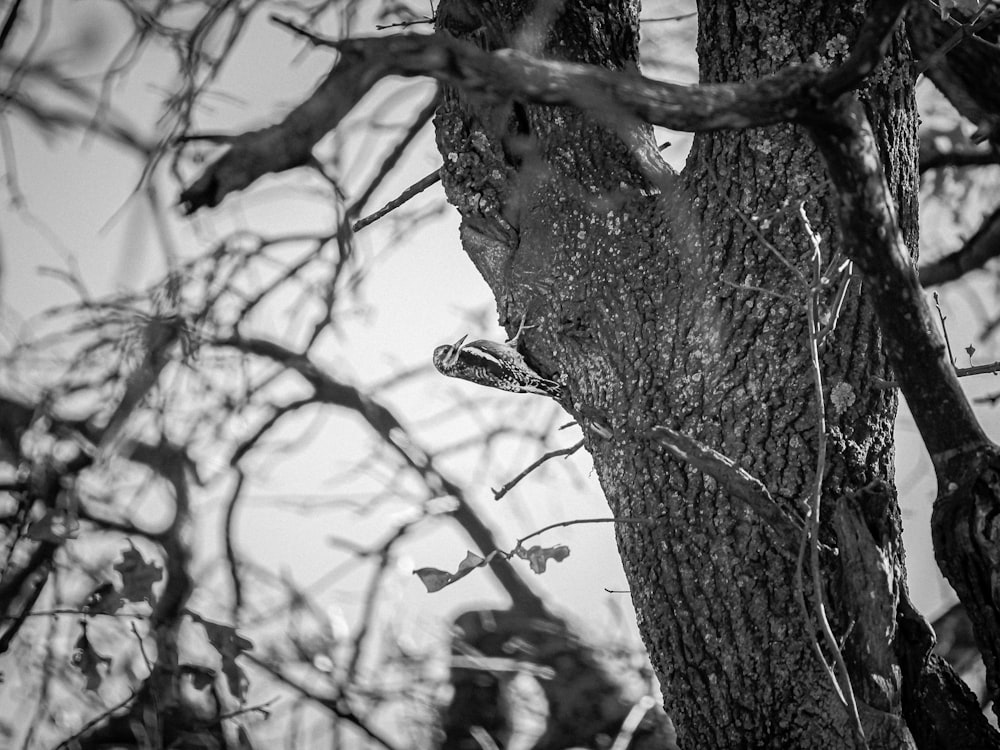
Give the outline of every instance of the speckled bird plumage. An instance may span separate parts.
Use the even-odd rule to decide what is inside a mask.
[[[434,351],[433,360],[436,369],[444,375],[511,392],[532,393],[559,398],[562,389],[559,383],[542,377],[528,365],[521,354],[512,346],[487,340],[477,340],[466,344],[464,336],[454,344],[438,346]]]

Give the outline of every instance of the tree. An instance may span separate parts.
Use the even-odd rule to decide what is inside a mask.
[[[314,146],[386,75],[431,76],[444,84],[434,121],[444,187],[462,216],[462,246],[493,292],[501,321],[512,335],[526,321],[521,348],[532,367],[565,386],[560,403],[579,423],[611,509],[636,615],[682,747],[898,747],[995,746],[998,740],[969,692],[940,658],[932,654],[933,632],[908,600],[893,471],[892,432],[897,390],[905,396],[934,463],[939,489],[933,524],[936,555],[971,616],[995,700],[998,680],[993,517],[997,452],[976,421],[924,300],[911,258],[917,250],[918,149],[914,59],[995,145],[997,104],[982,70],[997,68],[996,11],[973,2],[951,17],[919,3],[876,1],[867,8],[815,3],[702,3],[699,8],[699,88],[659,83],[637,75],[638,10],[633,3],[510,2],[485,5],[448,1],[436,8],[435,33],[332,40],[286,19],[285,26],[341,54],[314,94],[275,125],[228,139],[228,150],[205,167],[180,196],[188,212],[211,208],[263,175],[310,163]],[[333,400],[350,404],[413,463],[394,431],[399,425],[368,399],[338,387],[297,351],[235,335],[212,342],[285,363]],[[650,128],[652,124],[697,132],[685,169],[677,175],[662,162]],[[993,217],[947,267],[965,269],[991,245]],[[978,37],[945,53],[955,27]],[[973,159],[996,161],[996,151],[978,150]],[[344,233],[361,207],[344,211]]]
[[[337,340],[357,313],[360,284],[370,265],[345,224],[343,232],[240,228],[212,241],[206,255],[173,246],[171,216],[161,207],[165,157],[157,144],[188,128],[248,20],[248,8],[207,3],[200,7],[161,5],[150,14],[126,4],[127,24],[87,16],[77,30],[48,46],[49,14],[14,3],[3,26],[6,120],[26,120],[48,137],[77,133],[104,140],[138,158],[145,172],[132,205],[155,231],[126,234],[127,264],[149,244],[163,246],[165,276],[145,275],[135,290],[92,291],[85,252],[67,249],[64,267],[40,269],[72,291],[24,322],[11,315],[0,400],[3,565],[0,574],[0,737],[23,747],[185,746],[243,748],[278,737],[291,744],[324,730],[337,740],[389,747],[429,744],[442,724],[453,742],[464,743],[487,718],[460,705],[438,722],[441,661],[457,663],[451,676],[486,683],[493,699],[507,700],[530,651],[554,704],[545,741],[556,747],[598,735],[657,739],[663,715],[625,725],[635,702],[600,657],[529,585],[509,559],[524,553],[539,570],[546,560],[542,547],[496,554],[501,544],[470,498],[472,485],[450,466],[450,453],[474,453],[480,470],[515,441],[548,448],[556,406],[524,403],[502,415],[479,414],[464,446],[429,442],[414,407],[398,417],[398,392],[431,370],[423,351],[416,372],[373,373],[366,386],[355,385]],[[517,612],[469,612],[451,660],[421,641],[419,618],[389,609],[410,540],[446,519],[455,521],[482,552]],[[347,623],[296,576],[261,561],[261,552],[239,527],[284,453],[296,455],[310,483],[300,496],[296,477],[277,485],[278,507],[309,511],[312,532],[338,555],[312,587],[341,586]],[[161,131],[145,130],[106,97],[125,73],[140,76],[137,49],[176,54],[177,86],[167,98]],[[37,173],[13,130],[1,132],[14,219],[36,219],[16,165]],[[329,179],[327,220],[352,220],[386,176],[377,166],[351,200]],[[100,80],[79,77],[104,28],[124,33]],[[303,412],[341,422],[339,432],[325,436],[321,461],[305,456],[317,433]],[[335,505],[354,527],[361,511],[380,520],[375,535],[323,525]],[[498,739],[525,734],[506,711],[488,725]],[[406,145],[434,111],[425,107],[416,124],[400,127]],[[434,412],[434,423],[460,424],[462,408]],[[5,304],[20,291],[6,269]],[[486,622],[506,622],[509,637],[499,638]],[[377,109],[365,127],[386,131]],[[334,493],[315,476],[333,470]],[[56,27],[72,11],[61,5],[54,13]],[[420,212],[405,219],[408,232],[421,223]],[[101,171],[123,169],[110,158]],[[409,588],[421,588],[407,569]]]

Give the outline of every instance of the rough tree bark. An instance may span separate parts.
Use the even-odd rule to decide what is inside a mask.
[[[935,464],[940,488],[934,520],[937,557],[970,611],[996,696],[998,681],[995,518],[998,453],[976,424],[925,310],[915,272],[918,153],[910,39],[896,22],[907,2],[889,0],[852,4],[733,1],[699,3],[699,59],[702,83],[748,82],[686,90],[637,78],[638,6],[633,2],[495,2],[490,5],[444,0],[438,8],[436,37],[341,42],[341,67],[359,66],[369,80],[390,73],[434,76],[448,84],[435,121],[447,195],[461,213],[463,248],[495,293],[500,318],[512,333],[524,315],[533,326],[522,339],[525,356],[543,374],[566,383],[563,405],[578,418],[612,511],[653,523],[620,525],[618,540],[639,622],[682,747],[994,747],[1000,744],[969,693],[941,661],[929,655],[933,633],[908,602],[893,474],[894,383],[907,398]],[[645,121],[700,131],[682,175],[664,166]],[[207,171],[182,197],[189,210],[212,204],[256,177]],[[799,544],[812,513],[820,527],[808,546]],[[849,281],[846,258],[858,265]],[[224,159],[239,159],[239,143]]]
[[[486,100],[452,90],[439,111],[437,125],[448,196],[462,213],[463,246],[495,293],[501,318],[511,327],[526,313],[535,327],[526,338],[526,352],[542,372],[568,383],[567,407],[585,423],[597,420],[614,433],[607,441],[590,430],[586,442],[615,515],[655,517],[656,526],[620,526],[618,540],[642,630],[683,747],[844,746],[857,740],[854,726],[812,644],[823,639],[800,605],[794,565],[772,530],[715,482],[649,439],[654,426],[667,426],[718,450],[763,482],[790,514],[805,517],[817,465],[820,420],[810,359],[806,308],[813,248],[797,208],[801,205],[820,237],[827,262],[842,249],[835,203],[821,158],[803,130],[790,125],[698,135],[683,174],[676,180],[651,168],[649,128],[607,111],[604,117],[510,99]],[[929,637],[906,639],[896,623],[908,609],[892,471],[893,392],[875,384],[891,377],[871,303],[851,283],[836,327],[820,351],[829,440],[823,484],[824,538],[841,551],[823,569],[833,631],[842,643],[866,738],[872,747],[903,747],[915,744],[904,718],[903,663],[925,655]],[[816,54],[826,66],[841,61],[865,18],[863,9],[799,3],[710,2],[700,8],[699,62],[703,82],[756,80]],[[634,4],[567,3],[557,13],[543,3],[528,13],[518,2],[498,3],[489,18],[474,17],[464,3],[445,2],[438,11],[440,28],[491,49],[514,46],[522,30],[552,23],[541,56],[628,71],[634,67],[638,32]],[[908,248],[916,251],[916,120],[908,45],[900,32],[891,44],[885,62],[862,90]],[[831,305],[832,290],[822,290],[822,304]]]

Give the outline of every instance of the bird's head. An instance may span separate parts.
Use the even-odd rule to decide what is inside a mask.
[[[453,344],[447,345],[442,345],[435,348],[433,355],[433,362],[435,367],[440,371],[444,371],[449,370],[454,367],[458,360],[464,342],[467,337],[467,334]]]

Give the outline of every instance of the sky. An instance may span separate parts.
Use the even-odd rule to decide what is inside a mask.
[[[75,269],[93,296],[138,287],[162,275],[171,252],[185,258],[206,251],[236,228],[273,233],[329,226],[324,183],[301,172],[263,180],[214,209],[185,220],[176,207],[177,185],[161,176],[156,184],[166,223],[158,228],[148,204],[134,192],[142,171],[141,162],[93,134],[54,137],[9,111],[3,118],[5,190],[0,201],[0,347],[10,347],[34,329],[39,312],[74,296],[66,280],[43,269]],[[378,225],[358,235],[372,270],[339,339],[320,351],[341,378],[360,384],[378,382],[405,368],[427,367],[410,385],[386,392],[384,398],[428,444],[447,444],[467,433],[470,425],[442,417],[455,399],[481,399],[477,386],[453,381],[442,387],[428,365],[433,347],[468,333],[484,338],[501,338],[488,288],[460,251],[455,210],[445,209],[438,219],[400,234]],[[406,506],[391,502],[362,513],[326,499],[345,495],[344,471],[370,453],[370,443],[354,418],[336,413],[323,418],[307,415],[281,430],[298,448],[251,461],[252,497],[240,514],[237,539],[242,554],[309,587],[345,556],[330,539],[355,534],[377,539],[387,520],[407,519]],[[473,499],[506,544],[551,522],[608,515],[589,461],[583,453],[545,469],[497,504],[488,488],[501,485],[538,455],[515,441],[499,441],[499,456],[485,469],[460,449],[440,461],[445,472],[469,486]],[[268,123],[306,95],[331,62],[329,53],[289,41],[289,33],[260,18],[253,23],[197,117],[201,130],[234,132]],[[597,524],[558,529],[543,537],[544,543],[567,543],[573,554],[537,578],[523,568],[536,586],[593,632],[635,638],[634,618],[624,591],[627,587],[609,526]],[[504,598],[485,572],[430,596],[410,573],[414,567],[456,568],[469,545],[458,531],[445,525],[428,526],[401,548],[385,605],[431,633],[436,621],[482,603],[503,606]],[[935,488],[928,458],[904,405],[897,424],[897,470],[912,598],[923,612],[933,615],[953,601],[930,553],[929,518]],[[88,85],[107,66],[115,35],[128,19],[111,3],[57,3],[43,55],[74,60],[74,72]],[[176,80],[172,56],[152,48],[111,88],[111,100],[131,121],[155,128],[163,95]],[[977,279],[941,293],[954,348],[959,351],[975,338],[980,315],[976,298],[993,295],[987,280]],[[440,164],[429,133],[424,133],[400,173],[371,202],[376,207]],[[553,405],[538,396],[503,396],[489,399],[537,426],[562,423]],[[208,576],[220,574],[209,562],[220,547],[218,505],[204,501],[196,543]],[[392,103],[379,117],[400,123],[430,95],[427,85],[390,82]],[[347,578],[320,590],[333,618],[357,612],[360,581]],[[337,168],[346,180],[370,168],[370,142],[356,139]],[[661,134],[676,144],[667,154],[679,168],[690,139],[680,134]],[[1000,422],[994,409],[978,409],[988,434],[1000,440]],[[972,395],[996,391],[995,377],[964,383]],[[693,68],[685,62],[664,72],[675,80],[692,80]],[[977,364],[995,359],[996,347],[977,342]],[[650,3],[650,15],[668,15],[684,4]],[[417,200],[426,207],[444,199],[439,185]],[[551,447],[572,445],[578,432],[557,433]],[[231,485],[222,477],[206,494],[222,498]],[[201,591],[193,607],[216,608],[209,591]],[[45,103],[66,101],[50,88],[42,88]],[[278,314],[270,323],[279,330],[286,321]],[[923,232],[938,243],[932,223]]]

